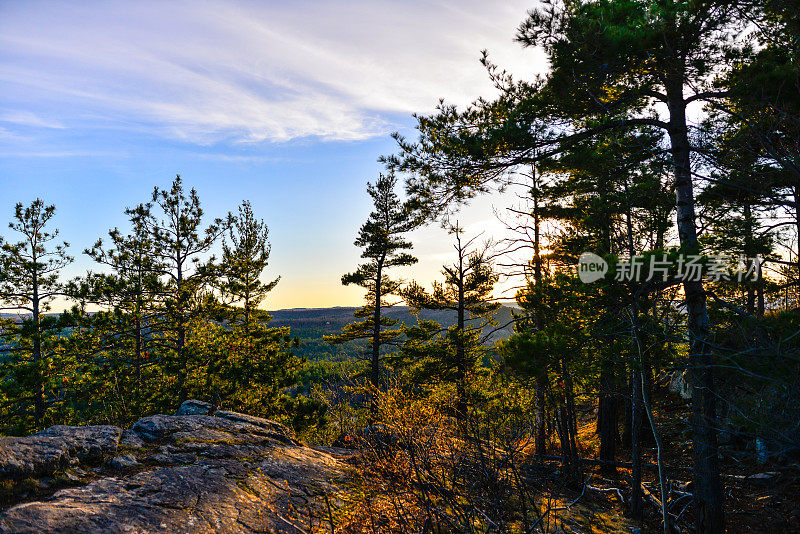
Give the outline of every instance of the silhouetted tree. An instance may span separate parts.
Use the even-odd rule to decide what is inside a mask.
[[[501,305],[493,301],[492,292],[498,277],[494,270],[488,244],[482,247],[474,248],[476,237],[466,240],[462,239],[463,229],[456,224],[448,224],[448,233],[455,235],[456,262],[443,267],[444,282],[434,282],[431,293],[415,282],[403,289],[402,295],[409,305],[415,308],[433,310],[453,310],[456,314],[456,324],[449,329],[445,338],[439,336],[441,328],[429,322],[407,329],[408,342],[404,346],[403,357],[412,360],[422,357],[431,363],[425,373],[447,382],[456,383],[456,415],[460,420],[465,417],[469,382],[474,376],[483,354],[482,333],[492,314]]]
[[[393,174],[381,175],[374,184],[368,183],[367,190],[373,202],[373,210],[361,228],[354,245],[362,249],[361,257],[368,261],[359,265],[356,271],[342,276],[342,285],[354,284],[366,289],[365,304],[355,314],[358,320],[345,326],[340,334],[326,338],[334,344],[359,339],[369,340],[371,386],[378,389],[381,379],[381,346],[394,341],[401,335],[400,329],[391,329],[398,324],[396,320],[383,316],[382,310],[391,305],[385,297],[398,293],[402,282],[390,279],[386,271],[393,267],[413,265],[418,260],[406,251],[412,249],[412,244],[403,236],[417,225],[413,212],[408,205],[400,201],[395,192],[396,178]],[[371,403],[371,413],[376,413],[374,399]]]

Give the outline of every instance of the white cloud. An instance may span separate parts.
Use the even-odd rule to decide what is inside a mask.
[[[33,140],[30,136],[21,135],[1,126],[0,127],[0,141],[26,142]]]
[[[542,57],[512,42],[514,31],[530,4],[516,1],[500,5],[484,2],[435,3],[379,2],[328,2],[185,1],[169,2],[144,1],[74,4],[35,1],[3,4],[0,20],[0,79],[5,82],[0,96],[18,111],[8,111],[15,123],[57,129],[75,119],[102,127],[104,121],[125,121],[146,126],[159,134],[196,143],[281,141],[308,136],[340,140],[359,140],[393,130],[393,115],[431,111],[441,96],[462,105],[492,89],[478,60],[480,50],[487,47],[499,63],[524,76],[543,69]],[[45,104],[48,118],[35,110]]]
[[[28,111],[11,110],[0,113],[0,122],[8,123],[18,125],[54,129],[63,129],[66,127],[60,122],[42,117]]]

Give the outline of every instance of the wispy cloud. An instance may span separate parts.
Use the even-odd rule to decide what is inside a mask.
[[[214,153],[200,153],[195,156],[200,160],[216,161],[230,163],[259,163],[279,161],[289,161],[285,158],[282,158],[270,156],[258,155],[234,155]]]
[[[8,111],[0,112],[0,123],[7,123],[24,126],[29,126],[38,128],[59,129],[67,128],[61,123],[54,120],[45,118],[28,111],[14,110]]]
[[[543,68],[536,55],[523,51],[510,39],[530,2],[515,2],[499,6],[484,2],[435,3],[333,2],[180,1],[168,2],[142,1],[71,4],[35,1],[4,4],[0,9],[0,96],[8,108],[0,117],[0,121],[33,127],[62,128],[78,116],[84,125],[106,126],[103,121],[129,121],[158,134],[195,143],[283,141],[305,137],[338,140],[358,140],[381,134],[395,127],[389,118],[399,112],[430,111],[441,96],[462,105],[491,89],[477,58],[480,50],[487,47],[501,63],[525,75]]]
[[[32,140],[32,137],[19,134],[1,126],[0,127],[0,141],[24,142],[28,142]]]

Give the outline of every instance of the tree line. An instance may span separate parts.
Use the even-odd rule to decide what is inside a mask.
[[[286,328],[269,327],[269,316],[259,305],[280,280],[262,281],[271,254],[266,223],[256,217],[248,200],[227,216],[207,221],[195,189],[186,190],[179,175],[167,190],[155,187],[149,201],[124,210],[130,226],[126,231],[115,228],[84,251],[101,269],[67,281],[60,272],[74,260],[68,253],[69,244],[58,240],[58,229],[52,229],[55,207],[37,199],[26,206],[17,203],[8,237],[0,243],[0,308],[4,313],[0,327],[1,343],[0,419],[4,433],[25,434],[52,424],[106,422],[127,423],[144,414],[171,409],[187,398],[198,397],[253,413],[281,417],[298,424],[321,417],[323,408],[303,398],[293,398],[284,391],[295,382],[304,362],[291,352],[297,341]],[[67,311],[51,313],[55,303]],[[222,248],[219,259],[212,254],[214,247]]]

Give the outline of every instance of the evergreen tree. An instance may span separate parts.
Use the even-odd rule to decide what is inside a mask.
[[[537,394],[548,399],[536,399],[540,407],[551,406],[555,429],[559,438],[564,468],[573,484],[582,481],[577,444],[577,422],[575,376],[586,377],[590,368],[580,356],[590,339],[590,328],[596,308],[595,301],[599,292],[596,286],[583,284],[567,269],[557,267],[537,281],[529,279],[527,286],[517,292],[516,299],[522,311],[517,318],[513,334],[499,346],[505,368],[515,377],[523,382],[534,380],[538,389]],[[537,418],[537,454],[544,454],[544,428],[547,410],[542,408]]]
[[[575,265],[582,251],[591,251],[602,256],[613,254],[632,256],[646,248],[663,246],[665,232],[668,227],[672,201],[668,188],[662,181],[662,163],[656,155],[660,153],[660,136],[658,132],[643,129],[622,134],[606,132],[568,149],[542,164],[543,169],[556,176],[547,191],[550,201],[547,211],[551,217],[561,222],[561,229],[550,241],[553,259],[565,266]],[[599,457],[607,471],[614,462],[620,409],[621,383],[625,368],[620,357],[620,346],[627,346],[628,329],[619,329],[621,302],[632,300],[632,296],[622,299],[621,287],[598,282],[595,286],[598,291],[591,299],[596,305],[588,343],[583,349],[599,373],[597,430],[600,437]]]
[[[740,44],[719,37],[745,27],[736,2],[710,1],[699,2],[594,0],[570,2],[546,2],[528,16],[519,29],[516,39],[525,46],[543,46],[551,68],[546,76],[533,82],[518,81],[485,60],[500,96],[494,100],[480,99],[463,112],[442,103],[434,116],[418,118],[419,141],[410,142],[397,135],[401,153],[388,159],[389,167],[415,174],[408,188],[420,195],[425,205],[442,206],[486,190],[509,170],[523,164],[528,165],[606,130],[627,131],[647,125],[660,129],[668,136],[679,240],[684,254],[700,253],[695,212],[695,176],[691,156],[698,148],[690,142],[691,127],[686,110],[694,102],[720,103],[725,95],[713,84],[731,67],[730,54]],[[723,494],[718,461],[714,364],[709,342],[710,328],[705,292],[701,281],[683,281],[689,341],[689,373],[694,386],[693,405],[696,522],[698,533],[718,533],[724,531]],[[653,111],[658,103],[666,110],[662,119]]]
[[[198,355],[200,364],[198,385],[203,384],[197,395],[210,394],[214,403],[218,405],[223,403],[235,409],[265,416],[281,416],[299,427],[319,418],[324,411],[319,404],[286,395],[284,390],[296,384],[299,372],[305,363],[305,359],[296,357],[292,351],[299,341],[291,337],[289,327],[272,328],[267,325],[272,317],[259,307],[269,293],[277,284],[280,278],[264,283],[261,279],[268,264],[271,249],[268,239],[268,229],[264,221],[256,218],[249,202],[245,201],[239,208],[238,216],[233,218],[226,231],[221,262],[215,269],[216,278],[213,283],[218,287],[222,302],[220,317],[224,326],[210,322],[196,322],[190,334],[190,344]]]
[[[109,273],[88,273],[85,278],[72,286],[73,297],[102,307],[99,312],[88,317],[87,325],[95,339],[95,346],[88,353],[100,352],[98,357],[110,360],[110,373],[115,377],[117,398],[115,403],[124,407],[120,419],[128,419],[143,413],[147,407],[147,400],[156,384],[144,384],[146,369],[159,364],[153,334],[163,328],[163,317],[155,301],[164,289],[159,278],[160,267],[154,255],[152,234],[149,227],[150,205],[142,205],[124,211],[130,222],[130,233],[124,235],[117,227],[108,232],[109,247],[100,239],[89,249],[83,251],[96,262],[110,270]]]
[[[22,238],[17,243],[3,242],[0,251],[0,310],[24,314],[19,324],[7,323],[2,332],[5,343],[3,351],[9,354],[2,360],[4,395],[11,403],[6,412],[12,414],[19,430],[41,429],[45,425],[47,409],[54,403],[54,367],[50,360],[58,350],[61,325],[57,317],[47,314],[53,301],[65,292],[59,277],[60,271],[73,261],[67,253],[68,242],[56,243],[58,230],[49,231],[47,227],[55,213],[55,207],[37,199],[29,205],[15,204],[14,221],[8,227]]]
[[[160,214],[153,214],[149,206],[142,206],[153,242],[153,260],[160,270],[160,274],[164,279],[164,288],[158,299],[164,318],[164,329],[160,334],[159,343],[169,351],[167,370],[169,374],[174,374],[177,381],[174,389],[180,403],[187,398],[189,374],[196,361],[187,342],[189,332],[195,321],[203,321],[209,313],[209,284],[214,274],[214,256],[208,257],[208,253],[229,225],[231,216],[226,219],[217,218],[203,229],[203,211],[196,191],[192,188],[187,195],[181,178],[178,174],[169,190],[154,188],[152,199],[153,207],[159,208]]]
[[[708,135],[714,149],[709,162],[717,171],[714,190],[706,197],[716,209],[727,203],[719,203],[720,196],[735,199],[734,210],[738,215],[727,219],[741,242],[746,236],[748,248],[764,252],[770,248],[769,237],[765,241],[751,235],[750,228],[759,226],[759,212],[770,211],[774,214],[769,231],[785,230],[771,236],[788,251],[787,259],[769,258],[768,263],[783,264],[782,273],[785,277],[784,289],[795,307],[800,300],[800,157],[800,81],[796,75],[800,66],[800,44],[796,37],[800,22],[796,4],[782,0],[752,2],[745,14],[756,29],[755,35],[760,46],[746,47],[737,58],[736,66],[719,80],[719,87],[727,96],[721,104],[709,106]],[[756,290],[756,312],[759,316],[764,290],[762,283],[747,288],[748,310]],[[735,243],[736,252],[740,252],[745,243]],[[765,234],[766,227],[757,233]]]
[[[491,320],[491,314],[501,306],[493,300],[491,294],[499,276],[494,272],[488,245],[480,248],[474,248],[476,237],[466,240],[462,239],[463,230],[457,224],[448,226],[448,233],[455,235],[456,262],[443,268],[444,281],[434,283],[430,293],[414,281],[401,294],[409,305],[418,309],[455,311],[457,324],[448,329],[445,337],[441,337],[441,328],[430,322],[422,322],[416,327],[406,329],[408,340],[403,347],[402,358],[413,361],[423,358],[427,365],[423,374],[454,384],[456,388],[456,417],[462,421],[466,415],[468,390],[484,355],[482,333],[484,328]]]
[[[354,314],[358,320],[345,326],[340,334],[326,338],[334,344],[360,339],[368,340],[370,364],[370,378],[373,388],[380,387],[382,370],[381,359],[381,349],[383,345],[396,341],[402,330],[391,328],[397,325],[397,321],[382,314],[383,310],[391,305],[385,298],[396,293],[401,289],[401,282],[388,277],[387,269],[415,264],[417,259],[405,251],[413,247],[403,236],[415,227],[416,221],[408,205],[400,202],[395,192],[397,179],[393,174],[381,175],[374,184],[368,183],[367,190],[373,202],[373,210],[361,228],[354,245],[362,249],[361,257],[368,261],[359,265],[355,271],[342,276],[342,285],[358,285],[366,290],[365,305]],[[377,411],[374,399],[371,403],[372,416]]]
[[[206,398],[215,405],[250,414],[266,417],[277,417],[299,428],[318,422],[324,414],[324,406],[305,397],[289,395],[286,390],[297,384],[299,374],[307,361],[294,355],[293,350],[299,341],[292,337],[289,327],[269,327],[265,321],[253,322],[245,335],[243,323],[235,323],[228,326],[211,321],[195,321],[187,335],[187,344],[193,355],[195,362],[187,384],[188,392],[195,398]]]
[[[271,248],[268,239],[269,230],[263,220],[256,220],[249,201],[245,201],[239,208],[238,217],[234,218],[229,228],[224,242],[218,283],[224,300],[231,304],[241,304],[241,313],[234,307],[233,323],[242,324],[246,332],[254,320],[258,319],[259,306],[269,293],[279,283],[280,277],[267,283],[261,282],[261,275],[268,264]]]
[[[709,229],[702,241],[711,251],[745,259],[744,268],[752,266],[752,261],[759,257],[765,258],[772,255],[775,238],[774,228],[765,228],[762,218],[776,208],[770,200],[777,197],[782,180],[759,161],[763,152],[751,129],[728,117],[716,115],[710,118],[705,129],[713,132],[713,142],[706,157],[713,169],[712,174],[713,181],[698,196],[698,201],[703,209],[701,214]],[[751,275],[739,281],[734,278],[731,283],[717,284],[716,290],[731,292],[741,288],[746,296],[743,308],[748,314],[763,317],[765,311],[764,282],[760,263],[755,273],[755,281]]]

